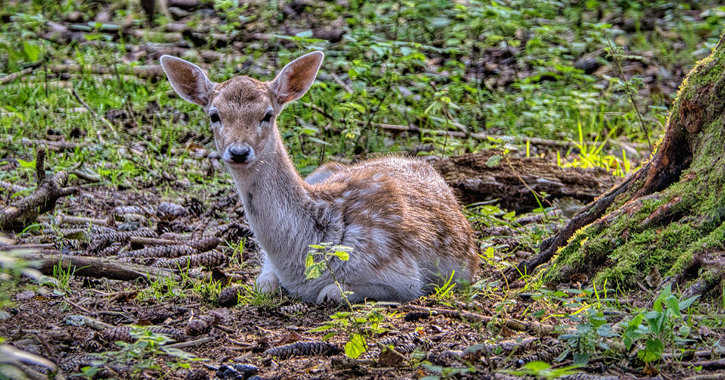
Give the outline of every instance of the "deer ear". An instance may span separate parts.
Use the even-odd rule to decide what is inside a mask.
[[[302,56],[286,65],[275,79],[271,83],[271,87],[276,97],[278,104],[282,106],[287,103],[301,98],[308,90],[313,83],[324,57],[322,52],[317,51]]]
[[[206,76],[200,67],[182,59],[167,55],[160,56],[161,65],[175,92],[183,99],[189,102],[208,107],[214,88],[214,84]]]

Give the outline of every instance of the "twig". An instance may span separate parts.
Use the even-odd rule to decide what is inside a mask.
[[[33,140],[25,138],[19,139],[21,140],[14,141],[12,137],[8,137],[1,140],[0,141],[10,144],[16,143],[20,144],[24,146],[30,146],[41,145],[48,149],[56,151],[63,150],[74,150],[80,147],[84,147],[84,144],[75,143],[71,142],[60,141],[38,140]]]
[[[602,32],[607,40],[610,49],[610,53],[614,60],[619,70],[620,75],[624,84],[626,92],[630,100],[633,105],[639,120],[642,129],[644,133],[651,153],[653,151],[653,147],[651,143],[647,129],[645,125],[637,104],[631,89],[627,81],[620,63],[619,58],[617,54],[614,49],[613,45],[609,37],[603,29]]]
[[[549,201],[544,198],[537,192],[527,184],[524,180],[514,168],[507,155],[504,155],[504,157],[508,163],[509,167],[514,174],[522,183],[534,196],[539,206],[542,210],[541,216],[542,215],[546,223],[550,223],[548,217],[541,202],[542,200],[548,202],[549,206],[553,206]]]
[[[91,183],[101,182],[101,176],[99,175],[87,173],[80,170],[72,170],[68,173],[74,175],[81,179]]]
[[[130,244],[149,245],[181,245],[185,244],[185,241],[168,239],[153,238],[145,237],[140,237],[134,236],[129,239]]]
[[[710,350],[688,351],[673,353],[663,353],[662,358],[666,360],[674,359],[681,360],[684,358],[710,358],[715,355],[722,355],[725,351],[720,349],[714,349]]]
[[[45,179],[45,165],[44,160],[45,162],[46,151],[42,148],[38,148],[36,154],[36,161],[35,165],[36,173],[36,182],[39,186]]]
[[[190,347],[194,347],[214,340],[214,338],[210,337],[206,337],[199,339],[195,340],[186,342],[174,343],[175,344],[166,345],[163,347],[170,348],[174,348],[178,349]]]
[[[720,360],[700,361],[680,362],[679,364],[685,367],[690,366],[698,366],[704,369],[708,370],[725,369],[725,359],[718,359]]]
[[[529,331],[543,335],[556,336],[573,329],[561,329],[561,331],[557,331],[556,326],[550,325],[546,325],[536,322],[526,322],[514,319],[507,319],[499,317],[494,317],[486,316],[474,313],[455,310],[423,307],[419,306],[406,305],[399,308],[402,310],[407,310],[423,312],[428,312],[432,315],[440,315],[451,318],[455,318],[463,320],[470,320],[478,322],[487,323],[495,322],[516,331]]]
[[[48,71],[55,73],[78,73],[101,74],[113,74],[111,70],[108,67],[99,65],[90,65],[67,64],[63,65],[54,65],[48,66]],[[151,79],[161,77],[164,75],[163,70],[160,65],[143,65],[139,66],[135,66],[127,70],[119,70],[122,72],[132,74],[140,78]]]
[[[8,83],[19,77],[21,77],[31,73],[36,69],[36,66],[32,66],[34,67],[29,67],[18,72],[10,74],[1,78],[0,79],[0,85],[3,85]]]
[[[363,127],[357,140],[355,144],[356,148],[359,144],[363,136],[363,132],[368,130],[372,124],[372,121],[376,114],[379,110],[391,91],[392,87],[392,75],[388,74],[388,78],[387,87],[382,97],[380,97],[377,105],[369,114],[367,122],[361,124]]]
[[[72,93],[78,102],[82,104],[94,117],[98,118],[102,121],[111,129],[113,133],[115,138],[118,138],[117,132],[114,126],[102,115],[97,114],[86,102],[81,99],[75,90],[75,88],[71,88]]]
[[[725,380],[725,374],[719,373],[721,374],[713,374],[697,375],[685,378],[682,380]],[[698,363],[694,363],[691,365],[695,365],[695,366],[699,365]],[[684,363],[680,363],[684,366],[686,366],[686,364]]]
[[[636,281],[636,283],[640,289],[641,289],[645,292],[653,296],[654,296],[654,293],[650,290],[646,288],[642,282],[638,281]]]
[[[66,297],[62,297],[63,301],[66,302],[71,305],[87,314],[91,314],[92,312],[86,308],[72,301],[71,301]]]
[[[103,226],[111,226],[114,219],[110,218],[101,219],[95,218],[91,218],[71,216],[60,214],[56,218],[56,222],[58,225],[67,224],[91,224]]]
[[[27,244],[5,245],[0,245],[0,249],[8,251],[19,250],[33,250],[54,249],[56,244],[52,243],[42,243],[40,244]]]
[[[514,136],[492,135],[481,132],[448,131],[421,129],[414,126],[410,126],[391,124],[387,124],[371,122],[369,125],[373,127],[389,131],[398,132],[412,132],[420,134],[439,135],[447,135],[451,137],[462,138],[471,138],[484,141],[491,139],[522,142],[537,146],[554,147],[562,148],[566,149],[579,146],[580,143],[571,141],[553,140],[520,136]],[[351,122],[361,126],[367,125],[367,122],[354,119],[349,120],[344,118],[337,119],[330,115],[317,105],[309,103],[303,103],[304,106],[317,112],[329,120],[341,123]],[[624,145],[639,149],[646,148],[646,144],[628,143],[624,143],[609,139],[609,143],[616,145]],[[586,141],[585,145],[596,145],[598,142]]]
[[[331,75],[334,81],[344,89],[347,93],[352,94],[354,93],[353,89],[339,78],[336,74],[332,73],[329,75]]]

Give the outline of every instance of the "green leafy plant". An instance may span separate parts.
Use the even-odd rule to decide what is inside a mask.
[[[341,331],[345,331],[348,336],[348,341],[345,345],[345,355],[354,359],[368,351],[368,340],[372,335],[387,331],[381,325],[385,318],[381,308],[370,305],[353,305],[348,298],[348,293],[343,288],[330,267],[330,260],[336,258],[343,261],[349,261],[352,248],[344,246],[334,245],[330,243],[322,243],[315,245],[311,245],[305,263],[306,267],[305,274],[307,279],[315,279],[320,277],[325,271],[329,271],[332,278],[339,290],[342,298],[349,308],[350,312],[338,312],[332,315],[329,322],[312,330],[316,332],[329,331],[324,337],[325,341]]]
[[[623,328],[622,337],[623,343],[628,350],[643,340],[645,341],[644,346],[638,350],[637,357],[645,363],[650,363],[660,360],[664,351],[665,344],[672,344],[676,345],[694,341],[688,338],[691,331],[691,325],[687,323],[682,323],[682,312],[690,307],[700,296],[695,296],[682,300],[672,293],[669,283],[658,296],[653,305],[653,310],[639,313],[633,318],[618,324]]]
[[[202,360],[191,354],[177,348],[167,347],[168,343],[174,340],[165,335],[151,332],[148,328],[142,327],[134,327],[130,334],[135,341],[131,343],[120,341],[115,343],[121,348],[116,351],[108,351],[93,355],[98,358],[99,362],[103,364],[127,365],[132,367],[134,376],[138,375],[147,370],[161,370],[158,360],[162,358],[169,358],[172,360],[165,360],[165,364],[172,368],[186,369],[190,368],[189,362],[193,361]],[[82,374],[91,377],[103,367],[99,365],[84,368]]]
[[[561,335],[559,339],[568,343],[570,349],[561,354],[559,358],[565,358],[571,350],[573,354],[574,364],[579,365],[584,365],[588,363],[592,356],[596,354],[599,350],[606,351],[610,349],[607,339],[620,336],[612,330],[612,326],[608,323],[604,313],[595,309],[590,307],[581,313],[568,316],[572,321],[577,322],[574,332]]]
[[[576,365],[557,368],[553,368],[550,364],[538,361],[536,362],[532,362],[525,364],[520,370],[503,370],[499,372],[520,376],[533,376],[537,378],[552,379],[573,375],[579,372],[575,370],[579,367]]]

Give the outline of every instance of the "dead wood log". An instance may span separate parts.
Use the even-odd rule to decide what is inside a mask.
[[[615,184],[616,178],[602,170],[565,169],[539,158],[511,157],[502,158],[499,151],[486,151],[473,154],[469,154],[442,159],[432,165],[440,173],[464,204],[498,199],[501,207],[519,212],[529,211],[540,206],[531,190],[548,195],[547,200],[565,197],[572,197],[587,204]]]
[[[74,187],[64,187],[68,179],[68,174],[62,171],[49,178],[47,178],[40,184],[35,192],[21,200],[12,203],[4,207],[0,212],[0,229],[5,229],[13,227],[22,226],[35,219],[39,214],[52,210],[59,198],[78,192],[78,188]]]

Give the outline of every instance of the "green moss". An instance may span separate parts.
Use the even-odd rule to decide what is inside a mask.
[[[685,134],[679,115],[682,99],[694,101],[701,106],[706,105],[702,112],[699,133],[687,133],[687,142],[694,153],[690,167],[682,173],[679,181],[654,196],[641,198],[626,206],[625,212],[619,211],[642,186],[642,182],[631,184],[628,193],[621,196],[608,209],[608,213],[616,212],[617,216],[607,223],[596,223],[577,232],[567,246],[560,249],[553,268],[558,268],[563,273],[546,273],[546,279],[568,280],[568,276],[575,273],[584,273],[597,283],[607,281],[628,288],[643,280],[653,265],[659,266],[660,272],[669,275],[679,274],[690,265],[694,256],[701,252],[714,249],[722,249],[725,239],[725,198],[721,196],[725,191],[725,156],[722,151],[725,146],[725,118],[721,116],[723,105],[717,92],[702,91],[703,86],[725,89],[722,63],[725,58],[725,46],[721,48],[710,57],[700,62],[683,85],[669,122],[669,128],[680,128]],[[721,281],[719,274],[708,273],[711,281]]]

